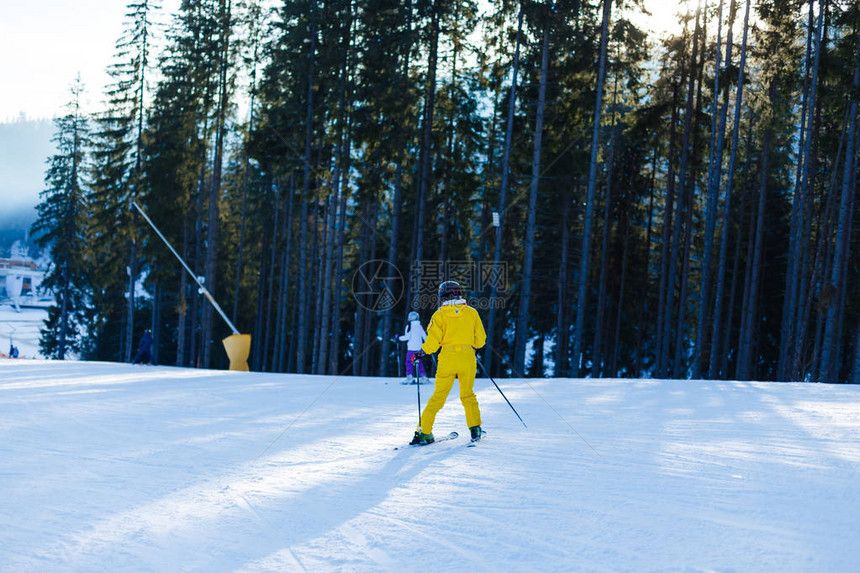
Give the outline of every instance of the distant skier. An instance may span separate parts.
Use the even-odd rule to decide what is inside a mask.
[[[9,356],[12,358],[17,358],[19,355],[19,351],[17,347],[13,345],[10,345],[10,351]]]
[[[428,329],[427,339],[422,348],[415,356],[417,360],[440,349],[434,391],[421,415],[420,423],[410,444],[423,445],[434,442],[432,430],[436,415],[445,403],[455,378],[459,379],[460,399],[463,405],[472,441],[478,441],[482,435],[480,410],[473,388],[477,368],[475,350],[484,346],[486,339],[486,334],[478,312],[465,303],[459,283],[447,280],[439,286],[438,292],[440,307],[432,316]]]
[[[408,324],[403,335],[398,337],[398,340],[407,342],[406,365],[406,378],[403,383],[405,384],[416,383],[415,374],[414,355],[421,351],[421,345],[426,340],[427,335],[420,323],[419,313],[412,311],[408,315]],[[418,383],[423,384],[428,382],[424,365],[422,362],[418,361],[417,367]]]
[[[138,363],[147,364],[151,364],[151,349],[153,342],[153,338],[150,329],[146,329],[144,334],[140,340],[137,353],[132,361],[133,365]]]

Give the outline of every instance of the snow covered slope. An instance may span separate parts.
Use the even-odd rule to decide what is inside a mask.
[[[464,414],[455,394],[438,416],[436,433],[460,430],[461,438],[423,448],[392,449],[409,440],[417,415],[416,388],[385,379],[235,373],[97,363],[0,360],[0,571],[203,571],[617,571],[860,572],[860,387],[675,381],[568,380],[498,380],[529,426],[525,430],[488,380],[476,383],[488,437],[475,448],[466,448]]]

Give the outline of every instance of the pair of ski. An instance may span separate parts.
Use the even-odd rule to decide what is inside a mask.
[[[399,446],[394,448],[395,450],[404,449],[410,447],[418,447],[432,445],[437,443],[455,439],[459,436],[458,432],[453,431],[446,435],[436,438],[433,442],[422,444],[408,444],[405,446]],[[467,447],[475,447],[480,440],[480,439],[471,440],[467,445]]]

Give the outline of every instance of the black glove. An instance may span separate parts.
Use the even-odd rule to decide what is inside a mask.
[[[412,359],[413,363],[419,360],[420,360],[424,359],[427,355],[426,354],[423,350],[418,350],[412,357]]]

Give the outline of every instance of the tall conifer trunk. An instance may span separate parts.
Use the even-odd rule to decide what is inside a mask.
[[[709,318],[711,264],[716,223],[716,214],[722,171],[722,166],[728,98],[719,106],[721,90],[720,85],[721,67],[723,7],[723,0],[719,0],[718,11],[718,24],[717,47],[715,54],[713,99],[711,111],[712,117],[708,183],[706,199],[705,232],[702,274],[697,322],[697,329],[692,366],[692,379],[701,378],[706,332],[706,324]],[[727,36],[727,49],[726,64],[731,65],[732,36],[731,23],[735,4],[732,0],[729,10],[730,14],[729,30]]]
[[[733,184],[740,137],[740,122],[742,107],[747,48],[749,16],[751,0],[747,0],[743,25],[742,41],[738,80],[734,110],[733,129],[729,164],[727,171],[727,182],[721,222],[722,229],[717,274],[715,299],[708,373],[708,378],[715,378],[720,368],[720,354],[726,355],[728,351],[728,345],[724,345],[722,349],[718,343],[721,339],[720,332],[732,330],[730,321],[723,328],[722,321],[722,315],[729,235]]]
[[[246,140],[244,144],[243,157],[242,190],[240,217],[240,227],[234,290],[234,304],[231,318],[233,323],[237,323],[241,286],[247,214],[247,199],[249,182],[250,160],[250,138],[254,129],[256,92],[257,88],[257,66],[259,51],[259,43],[255,37],[253,57],[253,67],[251,73],[251,80],[249,110],[249,117]]]
[[[194,242],[193,268],[198,276],[202,275],[201,271],[203,256],[203,242],[204,192],[204,184],[206,176],[206,144],[201,144],[201,155],[202,155],[196,189],[196,206],[193,238]],[[202,366],[201,359],[201,314],[200,310],[201,304],[201,297],[196,288],[192,287],[191,348],[191,362],[193,367],[198,368]],[[203,134],[204,139],[209,130],[208,115],[204,121]],[[204,109],[208,109],[209,91],[207,87]]]
[[[188,321],[188,303],[187,299],[188,285],[187,273],[181,272],[180,277],[178,300],[177,349],[176,365],[181,367],[188,365],[187,356],[187,330],[186,326]],[[187,215],[183,218],[182,225],[182,257],[188,259],[189,242],[188,237],[188,221]]]
[[[434,0],[432,8],[430,27],[430,43],[427,64],[427,77],[425,87],[425,97],[422,124],[422,133],[418,181],[418,192],[416,200],[417,221],[415,231],[415,253],[413,261],[413,267],[409,272],[417,272],[422,264],[424,253],[424,229],[426,214],[426,204],[431,188],[432,150],[432,133],[436,93],[436,81],[440,27],[440,0]],[[411,309],[419,310],[420,288],[412,293]],[[420,276],[416,282],[420,285]]]
[[[860,90],[860,33],[857,33],[858,39],[850,105],[850,116],[847,140],[848,144],[843,175],[837,227],[828,287],[832,296],[828,297],[821,359],[820,378],[822,382],[836,382],[839,374],[839,349],[841,338],[844,292],[846,288],[846,265],[849,257],[853,198],[856,190],[856,184],[858,120],[858,90]]]
[[[737,375],[740,380],[749,380],[755,373],[756,353],[754,349],[755,338],[758,331],[759,318],[758,313],[759,288],[763,269],[763,250],[768,174],[773,133],[771,127],[766,127],[763,143],[758,206],[756,210],[756,220],[750,231],[754,234],[754,244],[750,269],[749,286],[743,308],[738,356],[738,364]],[[772,97],[776,89],[773,84],[770,89]]]
[[[696,70],[699,46],[699,37],[701,10],[701,1],[697,8],[695,25],[693,35],[693,46],[690,61],[684,120],[684,128],[681,149],[681,157],[678,177],[679,187],[676,205],[677,217],[674,222],[670,253],[667,267],[668,271],[666,285],[664,316],[660,319],[664,322],[663,332],[664,336],[664,342],[661,349],[662,353],[660,362],[663,366],[663,373],[670,373],[669,360],[672,339],[672,325],[675,314],[674,309],[677,268],[681,246],[681,237],[682,229],[686,226],[682,218],[692,197],[688,197],[688,179],[689,161],[696,82]],[[671,370],[676,377],[678,374],[678,365],[676,359]],[[679,314],[681,301],[679,301]]]
[[[275,279],[277,267],[277,255],[279,243],[280,208],[280,186],[276,185],[275,189],[274,204],[274,220],[272,224],[272,239],[270,253],[268,280],[265,308],[264,321],[264,328],[263,339],[257,343],[263,345],[261,371],[271,371],[274,360],[270,361],[270,343],[273,343],[272,328],[272,307],[275,296]]]
[[[535,137],[533,155],[531,183],[529,197],[521,295],[519,313],[516,330],[516,340],[514,362],[514,372],[525,373],[525,348],[528,337],[529,315],[529,306],[531,291],[534,250],[538,188],[540,180],[541,154],[549,54],[549,22],[547,22],[543,35],[540,80],[535,126]]]
[[[813,127],[816,105],[818,77],[821,47],[821,35],[824,18],[824,5],[822,0],[819,9],[819,18],[814,35],[814,57],[811,76],[808,80],[808,90],[804,90],[803,106],[801,116],[801,133],[800,137],[802,148],[798,162],[799,174],[792,203],[791,228],[787,261],[786,284],[782,317],[779,359],[777,369],[777,380],[789,380],[797,374],[789,368],[794,362],[793,354],[799,351],[794,341],[800,332],[795,320],[800,294],[803,269],[799,264],[804,239],[802,231],[805,225],[807,197],[809,193],[812,156]],[[809,31],[812,36],[812,15],[814,11],[814,0],[810,0],[809,10],[810,14]],[[807,55],[806,68],[809,69],[809,56]]]
[[[523,3],[520,1],[512,75],[512,79],[509,94],[508,109],[506,125],[505,144],[502,161],[502,171],[499,204],[495,226],[495,245],[492,272],[497,274],[501,266],[503,227],[509,181],[511,148],[520,54],[520,47],[524,10]],[[497,282],[494,278],[491,282],[490,295],[490,309],[486,328],[487,336],[486,344],[487,350],[484,354],[485,367],[490,374],[494,373],[496,321],[497,308],[496,299],[498,295]]]
[[[588,281],[590,262],[590,248],[598,163],[598,154],[600,142],[600,126],[607,54],[608,28],[611,12],[611,0],[603,0],[604,4],[599,55],[596,97],[591,144],[591,151],[589,173],[586,196],[586,209],[581,254],[577,306],[576,325],[574,335],[573,356],[575,372],[579,373],[582,367],[582,341],[584,337],[585,313],[587,299]]]
[[[303,194],[301,200],[299,231],[299,241],[298,245],[299,257],[297,284],[297,295],[298,300],[297,309],[296,341],[295,369],[296,373],[305,373],[306,357],[306,348],[308,332],[308,291],[309,287],[308,280],[308,258],[309,242],[308,237],[309,231],[308,226],[309,208],[308,201]]]
[[[397,250],[399,243],[401,212],[403,208],[403,174],[406,157],[405,143],[408,138],[407,128],[404,124],[398,132],[404,144],[397,149],[395,160],[396,164],[395,169],[394,191],[392,200],[391,231],[387,260],[390,269],[397,269]],[[384,313],[380,362],[380,375],[387,376],[393,325],[393,317],[396,305],[392,304]],[[398,78],[404,86],[408,84],[409,74],[411,39],[406,45],[403,57],[403,65]],[[407,2],[405,7],[407,20],[407,37],[411,38],[411,2]],[[396,352],[400,353],[399,345],[395,343]],[[398,370],[397,377],[402,374]]]
[[[601,252],[599,287],[596,305],[597,306],[592,355],[592,377],[601,377],[603,373],[603,356],[604,336],[603,332],[607,301],[607,287],[611,228],[613,224],[610,219],[611,215],[613,169],[617,136],[617,125],[613,109],[612,131],[609,154],[607,159],[606,178],[606,191],[604,201],[603,234]],[[617,79],[616,81],[615,91],[617,95]],[[615,98],[612,106],[616,104]]]
[[[282,254],[280,292],[278,299],[278,328],[280,332],[275,347],[275,371],[282,372],[286,370],[285,356],[286,352],[288,335],[287,330],[287,312],[291,306],[290,289],[292,275],[291,268],[291,261],[293,237],[293,210],[295,190],[294,179],[291,174],[287,204],[287,211],[284,229],[286,244]]]
[[[335,266],[335,298],[339,299],[343,280],[343,259],[344,251],[347,197],[349,174],[351,165],[350,158],[351,141],[349,127],[349,121],[347,121],[346,132],[346,141],[344,147],[342,159],[343,165],[340,178],[340,203],[338,209],[338,237]],[[334,304],[332,320],[332,339],[329,371],[333,374],[340,374],[339,367],[341,335],[340,337],[341,304]]]
[[[855,354],[850,382],[853,384],[860,384],[860,323],[858,323],[855,336],[854,349]]]
[[[826,275],[823,262],[826,257],[825,249],[829,245],[830,223],[835,205],[835,189],[839,183],[838,170],[840,159],[844,154],[850,113],[850,105],[846,110],[842,125],[840,139],[832,169],[832,174],[826,194],[826,199],[822,217],[823,222],[819,231],[816,252],[812,265],[812,272],[809,281],[810,285],[805,289],[805,299],[802,304],[796,338],[796,348],[793,354],[793,363],[790,371],[799,379],[805,379],[806,375],[811,369],[801,367],[805,356],[807,332],[811,314],[814,309],[815,286],[821,283],[821,277]],[[817,367],[818,347],[816,344],[815,358],[806,363]],[[817,333],[814,338],[818,339]]]
[[[134,235],[134,230],[132,230],[132,237],[129,242],[128,246],[129,252],[129,262],[126,269],[128,278],[127,291],[127,298],[125,324],[124,347],[122,354],[121,362],[130,361],[133,357],[134,321],[135,289],[137,274],[137,244]],[[137,217],[133,212],[131,217],[133,229]]]
[[[649,191],[648,212],[648,221],[646,230],[645,243],[646,252],[645,256],[644,273],[644,284],[650,288],[650,273],[652,242],[653,217],[654,209],[654,195],[656,179],[658,152],[656,148],[653,150],[651,173],[651,182]],[[642,360],[642,345],[646,328],[646,321],[649,309],[648,299],[646,298],[645,304],[639,306],[639,316],[636,334],[636,343],[633,374],[634,378],[640,376]]]
[[[303,172],[301,202],[302,200],[299,244],[300,254],[298,293],[298,317],[296,351],[296,371],[304,374],[306,365],[306,351],[308,332],[308,270],[307,266],[308,260],[308,205],[310,190],[311,149],[313,133],[314,80],[314,71],[317,42],[316,1],[312,3],[309,53],[308,60],[306,117],[305,122],[305,141],[303,161]]]
[[[613,342],[610,357],[609,374],[612,378],[618,375],[618,359],[620,351],[620,337],[625,299],[629,249],[630,227],[629,220],[625,219],[621,222],[624,229],[624,235],[622,247],[622,267],[619,288],[618,301],[616,307],[616,318],[613,335]]]
[[[741,197],[734,248],[734,256],[731,273],[731,281],[729,289],[729,299],[727,307],[728,310],[721,342],[724,349],[719,359],[717,370],[724,378],[729,378],[729,355],[732,354],[736,362],[737,356],[737,346],[732,347],[731,343],[735,329],[735,320],[736,302],[741,281],[740,265],[742,258],[743,236],[742,230],[744,213],[747,211],[748,193],[745,189],[741,189]],[[749,135],[748,140],[753,139]]]
[[[216,288],[219,237],[219,207],[222,179],[222,169],[228,100],[228,77],[231,23],[231,0],[220,0],[221,42],[219,78],[219,93],[216,117],[216,136],[213,165],[212,180],[209,197],[207,238],[206,277],[206,289],[215,294]],[[208,304],[204,306],[203,321],[203,368],[210,368],[211,358],[214,309]]]
[[[680,99],[680,85],[683,80],[682,72],[682,80],[673,84],[672,110],[670,120],[669,148],[667,152],[666,163],[668,164],[665,203],[665,212],[662,223],[660,261],[660,279],[658,291],[658,302],[656,320],[655,367],[657,376],[667,376],[667,370],[666,359],[668,355],[668,351],[664,353],[663,347],[669,344],[669,333],[665,330],[666,322],[663,318],[666,312],[669,288],[667,287],[669,274],[671,239],[674,217],[676,178],[676,172],[674,152],[677,145],[677,129]]]
[[[330,197],[326,197],[325,200],[314,201],[314,236],[312,242],[311,260],[315,262],[315,272],[310,276],[315,277],[315,283],[310,292],[318,293],[314,299],[312,333],[313,331],[310,372],[317,374],[319,366],[319,354],[321,333],[322,309],[320,294],[323,288],[324,270],[324,258],[325,240],[327,232],[326,223],[330,201]]]
[[[567,346],[568,342],[567,301],[569,253],[569,225],[571,206],[571,202],[566,192],[562,191],[561,199],[562,203],[561,236],[561,252],[558,270],[557,314],[556,321],[556,336],[555,377],[567,376],[569,370],[568,365]]]
[[[675,335],[675,352],[673,362],[673,377],[678,379],[686,376],[684,358],[686,351],[686,318],[693,235],[693,213],[695,206],[695,191],[696,185],[694,169],[695,158],[699,155],[697,151],[699,147],[699,130],[694,130],[691,136],[690,146],[692,158],[688,159],[687,174],[683,191],[686,195],[686,208],[684,226],[684,248],[682,256],[678,310]],[[707,11],[704,11],[702,26],[697,26],[702,34],[702,46],[700,59],[697,64],[694,58],[694,68],[698,77],[697,82],[696,102],[694,116],[703,116],[702,105],[702,94],[705,54],[705,31],[707,27]]]
[[[272,248],[270,244],[271,228],[267,223],[262,225],[262,235],[260,239],[261,249],[259,260],[259,271],[257,275],[257,290],[254,334],[252,338],[258,342],[252,346],[253,356],[252,369],[264,371],[264,347],[263,340],[265,336],[265,312],[266,288],[269,273],[275,272],[266,262],[265,254]]]

